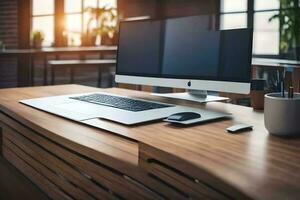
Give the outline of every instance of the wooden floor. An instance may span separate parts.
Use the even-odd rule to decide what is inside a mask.
[[[18,200],[22,199],[39,200],[48,200],[49,198],[43,193],[31,182],[9,163],[0,156],[0,200]]]

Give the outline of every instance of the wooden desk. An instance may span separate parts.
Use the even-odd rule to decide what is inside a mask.
[[[55,86],[0,90],[0,118],[2,130],[2,153],[4,157],[21,171],[53,199],[112,199],[120,197],[126,199],[257,199],[265,200],[300,199],[300,139],[283,139],[269,135],[266,131],[263,124],[263,114],[246,107],[216,102],[201,105],[182,101],[173,101],[152,96],[147,93],[117,89],[99,89],[75,85]],[[172,126],[164,122],[160,122],[128,127],[102,120],[102,130],[89,127],[19,104],[18,100],[22,99],[73,93],[93,92],[103,91],[154,100],[158,100],[192,106],[233,113],[234,119],[221,121],[190,127],[180,127]],[[254,130],[243,134],[235,135],[226,133],[225,128],[235,123],[242,122],[254,125]]]
[[[100,46],[96,47],[52,47],[37,49],[9,49],[0,51],[0,56],[12,56],[26,54],[47,54],[72,53],[70,54],[79,53],[97,53],[103,51],[107,51],[116,52],[117,50],[117,46]]]
[[[100,46],[96,47],[53,47],[38,49],[14,49],[0,50],[0,57],[17,57],[18,61],[18,86],[34,86],[34,66],[33,62],[35,57],[38,56],[42,57],[44,61],[44,85],[47,85],[47,56],[52,55],[56,56],[63,54],[77,54],[81,57],[89,53],[97,53],[101,56],[105,53],[116,53],[117,49],[117,46]]]
[[[53,60],[48,62],[49,66],[50,66],[51,80],[51,85],[55,85],[55,69],[58,68],[69,68],[70,70],[70,83],[73,84],[74,82],[74,73],[75,68],[81,68],[93,66],[94,67],[96,66],[98,69],[98,87],[101,87],[101,77],[104,70],[108,71],[107,69],[112,66],[116,66],[116,60],[110,59],[102,59],[94,60],[88,59],[90,60]]]

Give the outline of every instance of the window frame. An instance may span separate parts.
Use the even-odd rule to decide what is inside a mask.
[[[38,17],[53,16],[54,18],[54,28],[53,33],[54,39],[52,42],[54,47],[58,47],[63,46],[63,41],[62,43],[63,37],[63,31],[65,27],[66,20],[65,19],[67,15],[78,14],[80,14],[82,22],[81,27],[81,33],[85,32],[84,31],[84,1],[86,0],[81,0],[81,12],[73,12],[67,13],[64,8],[65,6],[65,0],[54,0],[54,13],[52,14],[38,15],[33,15],[33,0],[30,0],[30,32],[32,32],[33,21],[34,17]],[[102,0],[97,0],[97,7],[101,6],[100,5],[100,1]],[[44,47],[51,47],[51,45],[49,46],[41,46]],[[117,10],[118,8],[118,2],[117,4]]]
[[[85,10],[84,5],[84,1],[86,0],[81,0],[81,11],[79,12],[66,12],[65,9],[63,14],[65,19],[67,17],[65,16],[72,15],[79,15],[80,13],[81,17],[81,33],[85,32],[84,31],[84,8]],[[99,0],[97,0],[97,7],[99,7]],[[65,0],[63,0],[64,2],[65,4]],[[66,20],[65,21],[66,23]]]
[[[224,12],[220,9],[222,9],[221,3],[222,5],[221,1],[223,0],[219,0],[219,5],[220,3],[219,10],[219,21],[220,25],[219,23],[219,28],[221,28],[221,20],[222,16],[233,14],[246,14],[247,22],[246,27],[249,27],[249,19],[248,21],[249,15],[249,11],[248,13],[249,7],[249,0],[247,0],[247,5],[246,10],[236,11],[232,11]]]
[[[255,10],[253,9],[253,14],[252,14],[253,20],[254,22],[254,17],[256,13],[261,13],[276,12],[276,11],[280,13],[281,11],[293,9],[299,9],[299,5],[298,3],[295,7],[283,8],[279,7],[278,9],[267,9]],[[273,55],[267,54],[253,54],[254,58],[255,57],[261,58],[259,57],[268,58],[281,58],[282,54],[282,51],[281,53],[279,48],[279,53],[277,54],[271,54]],[[279,23],[279,33],[280,31],[280,27],[281,25],[279,21]],[[279,37],[279,45],[281,41],[280,40],[280,34]],[[256,0],[250,0],[253,1],[253,6],[254,8],[254,1]],[[300,4],[300,0],[298,1]]]
[[[56,39],[55,41],[56,32],[55,34],[56,26],[56,19],[55,21],[56,15],[56,7],[55,5],[57,0],[53,0],[54,3],[53,8],[54,6],[54,10],[52,14],[42,14],[34,15],[33,12],[33,0],[30,0],[30,36],[31,38],[31,34],[33,31],[33,22],[34,18],[45,17],[53,17],[53,41],[50,42],[54,45],[53,46],[57,45],[55,43]],[[48,46],[47,44],[46,46],[42,45],[42,47],[51,47],[52,46],[51,44]],[[29,45],[32,46],[32,44]]]
[[[299,2],[295,7],[287,8],[283,8],[279,7],[278,9],[268,9],[256,10],[254,9],[255,1],[256,0],[248,0],[248,7],[246,11],[240,11],[226,12],[222,12],[221,9],[221,0],[219,0],[219,5],[220,3],[218,16],[219,22],[218,27],[220,27],[221,23],[221,17],[222,15],[231,14],[247,13],[247,27],[249,28],[253,28],[254,30],[254,17],[256,13],[261,13],[275,11],[281,12],[282,10],[295,9],[295,8],[300,9],[300,0],[299,1]],[[253,54],[253,57],[264,58],[280,58],[282,54],[281,55],[280,49],[278,54]],[[280,38],[279,39],[280,41]]]

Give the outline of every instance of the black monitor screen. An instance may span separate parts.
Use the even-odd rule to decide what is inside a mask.
[[[250,82],[252,47],[252,29],[242,29],[215,31],[209,29],[203,17],[187,17],[174,19],[121,22],[118,54],[117,75],[124,75],[151,77],[185,79],[216,80],[222,81],[245,82]]]

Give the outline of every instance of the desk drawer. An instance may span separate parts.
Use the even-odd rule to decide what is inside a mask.
[[[47,185],[51,185],[51,188],[56,188],[52,191],[58,191],[71,199],[96,199],[100,196],[110,199],[111,195],[103,188],[96,185],[88,178],[83,174],[65,163],[61,160],[52,155],[40,146],[32,142],[8,127],[3,127],[3,141],[4,157],[9,161],[29,178],[34,179],[37,177],[43,177],[43,182],[47,182]],[[49,196],[55,194],[55,192],[49,192],[43,187],[49,187],[41,185],[38,181],[37,185],[41,187]],[[26,166],[28,173],[22,171],[22,166]]]
[[[167,185],[182,194],[185,198],[190,199],[208,199],[223,200],[227,200],[231,199],[225,194],[216,189],[212,186],[196,178],[189,175],[185,172],[177,169],[169,165],[164,162],[164,157],[158,152],[151,151],[151,147],[142,143],[140,146],[140,159],[139,161],[141,166],[147,171],[149,175],[157,179],[161,180],[161,182]]]
[[[7,155],[14,154],[14,158],[16,157],[31,168],[53,185],[59,190],[71,198],[78,199],[164,199],[161,195],[134,178],[104,164],[90,159],[68,149],[27,128],[13,120],[7,117],[4,120],[2,115],[3,129],[4,146],[7,151]],[[42,187],[40,188],[48,194],[50,192]],[[7,160],[11,160],[9,156],[6,156]],[[38,185],[42,185],[38,182],[34,182]],[[23,172],[27,176],[32,176],[27,174]]]
[[[3,155],[6,160],[7,160],[21,172],[27,177],[35,184],[39,186],[39,188],[43,191],[52,199],[70,200],[74,198],[69,196],[64,192],[57,187],[56,185],[51,182],[45,177],[39,173],[32,167],[22,159],[14,152],[8,148],[4,146],[3,149]]]

